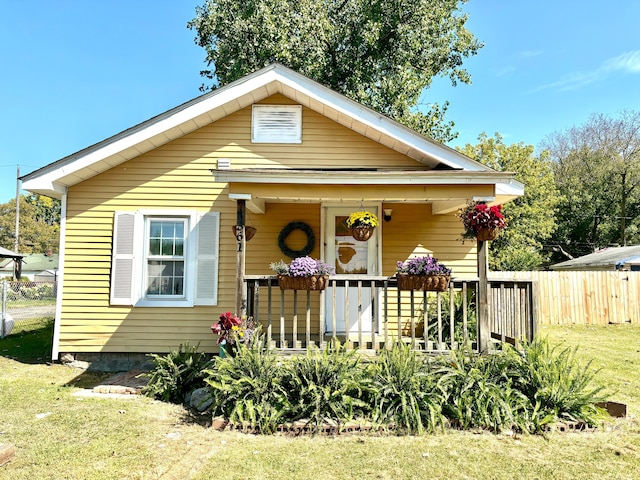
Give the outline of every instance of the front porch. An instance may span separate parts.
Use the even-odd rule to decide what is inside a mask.
[[[247,314],[260,324],[271,348],[284,353],[299,353],[310,347],[324,347],[334,339],[352,348],[374,352],[389,347],[398,340],[412,345],[415,349],[428,353],[445,353],[465,345],[477,352],[492,351],[499,347],[500,342],[514,343],[521,340],[531,340],[536,334],[538,324],[535,305],[535,281],[487,279],[487,301],[483,299],[480,279],[452,279],[448,292],[401,291],[395,277],[359,275],[338,275],[330,277],[329,285],[325,291],[280,290],[277,276],[246,275],[244,279],[247,291]]]

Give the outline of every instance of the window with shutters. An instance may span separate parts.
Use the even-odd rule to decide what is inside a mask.
[[[219,213],[176,212],[137,211],[135,212],[115,212],[110,304],[116,305],[189,307],[196,305],[216,305],[217,299]]]
[[[253,105],[252,114],[252,142],[257,143],[301,143],[302,139],[302,107],[299,105]]]
[[[146,235],[146,262],[145,295],[149,297],[166,298],[184,298],[185,292],[184,288],[186,249],[186,234],[188,227],[186,219],[159,218],[147,218]]]

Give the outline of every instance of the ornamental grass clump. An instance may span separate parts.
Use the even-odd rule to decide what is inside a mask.
[[[290,410],[288,403],[286,390],[282,386],[283,370],[280,359],[267,348],[265,336],[257,334],[246,344],[240,344],[235,357],[218,358],[204,373],[206,382],[211,392],[212,403],[211,412],[213,416],[221,416],[238,425],[265,434],[275,433],[277,426],[286,420],[286,415]]]
[[[501,213],[502,205],[489,206],[484,202],[470,202],[458,215],[462,222],[464,229],[462,236],[463,239],[475,239],[481,231],[487,229],[499,231],[507,227],[506,217]]]
[[[204,352],[198,352],[198,346],[180,345],[178,350],[174,350],[165,355],[149,354],[154,363],[154,369],[141,375],[150,379],[143,391],[145,395],[159,400],[178,404],[184,402],[186,394],[205,385],[205,376],[203,372],[210,364],[208,357]]]
[[[397,262],[397,266],[396,273],[414,275],[450,275],[452,270],[443,264],[438,262],[437,259],[429,255],[425,256],[412,258],[404,262],[400,261]]]

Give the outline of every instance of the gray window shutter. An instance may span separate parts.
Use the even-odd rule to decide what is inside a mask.
[[[219,229],[219,212],[210,212],[203,214],[198,214],[196,255],[196,270],[195,305],[217,305],[218,277]]]
[[[136,212],[115,212],[114,220],[112,256],[110,291],[110,304],[115,305],[133,305],[133,291],[135,268],[135,234]]]

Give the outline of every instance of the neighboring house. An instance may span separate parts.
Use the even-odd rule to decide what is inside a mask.
[[[555,264],[550,266],[551,270],[564,271],[614,271],[618,270],[625,271],[640,271],[640,244],[635,246],[613,247],[606,248],[590,254],[570,260]]]
[[[23,280],[26,279],[38,282],[53,282],[57,276],[58,264],[58,254],[48,253],[42,254],[24,254],[22,258],[21,276]],[[3,276],[12,276],[14,269],[14,259],[3,259],[0,263],[0,271]]]
[[[288,248],[302,250],[315,236],[310,255],[341,266],[345,272],[354,256],[345,253],[351,246],[359,261],[358,274],[393,276],[397,262],[415,254],[430,253],[453,269],[455,277],[477,277],[476,244],[459,240],[462,228],[456,212],[474,197],[502,203],[523,194],[523,187],[511,173],[498,172],[403,126],[281,65],[274,64],[228,85],[204,95],[23,177],[23,189],[62,200],[61,250],[61,294],[56,317],[53,354],[135,353],[166,352],[188,342],[212,353],[218,350],[210,326],[222,312],[235,310],[238,266],[242,254],[247,275],[271,275],[269,263],[287,258],[279,246],[278,235],[289,222],[302,222],[313,232],[310,236],[296,230],[285,240]],[[340,230],[346,214],[363,208],[379,214],[381,224],[370,241],[352,246]],[[247,224],[258,228],[255,236],[239,254],[233,227],[246,212]],[[318,297],[313,296],[313,320],[317,320]],[[382,221],[383,210],[392,209],[390,221]]]

